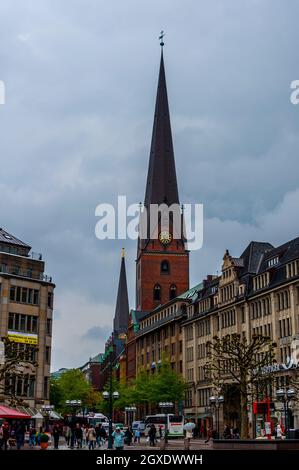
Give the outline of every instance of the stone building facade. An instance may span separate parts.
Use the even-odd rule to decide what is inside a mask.
[[[220,337],[234,333],[245,335],[249,342],[254,334],[268,336],[276,343],[275,354],[276,363],[269,368],[273,377],[273,389],[269,392],[271,401],[271,420],[276,421],[280,419],[284,425],[284,419],[280,403],[275,402],[275,389],[291,387],[299,377],[299,351],[297,345],[299,341],[299,237],[275,248],[269,243],[251,242],[239,258],[233,258],[227,250],[223,259],[221,276],[210,276],[205,280],[194,301],[187,308],[187,317],[182,325],[183,332],[184,352],[183,361],[185,378],[188,385],[185,406],[185,413],[193,417],[206,427],[213,423],[214,413],[210,406],[209,397],[217,392],[205,374],[205,366],[207,362],[206,343],[216,336]],[[238,425],[239,414],[237,390],[225,398],[221,412],[220,429],[224,420],[234,425]],[[289,427],[299,427],[299,409],[295,402],[289,414]],[[255,426],[257,417],[252,415],[252,407],[249,403],[252,434],[255,434]]]
[[[49,403],[50,372],[53,310],[54,285],[51,278],[44,274],[45,264],[42,259],[42,255],[33,253],[30,246],[15,237],[4,230],[0,228],[0,338],[7,337],[14,342],[17,348],[37,348],[35,355],[37,365],[34,370],[27,374],[25,373],[16,378],[7,376],[4,391],[1,386],[1,401],[7,401],[9,397],[4,392],[10,390],[32,408]]]

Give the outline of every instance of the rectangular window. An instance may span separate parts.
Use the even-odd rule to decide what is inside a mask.
[[[22,294],[21,298],[23,303],[27,303],[27,288],[22,288]]]
[[[241,315],[242,323],[245,323],[245,307],[242,307],[241,310]]]
[[[9,313],[8,326],[8,330],[14,330],[14,315],[13,313]]]
[[[36,316],[32,316],[32,320],[31,329],[32,333],[37,333],[38,331],[38,318]]]
[[[21,315],[20,318],[20,328],[19,326],[20,331],[25,332],[26,332],[26,315]]]
[[[39,292],[38,290],[34,290],[33,303],[34,305],[38,305],[39,303]]]
[[[52,292],[48,292],[48,308],[53,308],[53,296]]]
[[[19,302],[21,301],[21,287],[17,286],[16,295],[16,301]]]
[[[47,335],[51,335],[52,326],[52,322],[51,319],[47,319],[46,324],[46,333]],[[143,340],[142,338],[141,347],[142,349],[143,347]]]
[[[16,287],[15,286],[11,286],[10,289],[10,300],[13,301],[15,300],[16,291]]]
[[[28,289],[28,303],[31,304],[33,303],[33,289]]]
[[[48,399],[49,397],[49,377],[44,377],[44,399]]]
[[[50,364],[50,348],[51,347],[47,346],[45,348],[45,360],[46,364]]]

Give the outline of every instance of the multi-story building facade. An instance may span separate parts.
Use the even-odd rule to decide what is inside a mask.
[[[209,276],[204,282],[195,300],[187,308],[187,317],[182,325],[183,332],[184,352],[183,361],[185,378],[188,385],[185,406],[186,414],[200,420],[205,427],[212,424],[213,417],[208,398],[216,392],[214,385],[205,374],[205,367],[207,360],[206,344],[215,336],[222,337],[229,334],[236,333],[244,335],[249,342],[254,334],[268,336],[276,343],[275,354],[276,363],[268,369],[273,376],[274,389],[270,392],[275,403],[275,389],[290,386],[299,378],[299,350],[296,346],[299,342],[299,237],[276,248],[268,243],[251,242],[239,258],[233,258],[227,250],[223,259],[221,276]],[[232,389],[230,394],[225,397],[221,419],[233,424],[238,424],[239,416],[238,391]],[[294,404],[289,417],[289,425],[299,427],[299,408]],[[272,418],[276,420],[281,410],[281,403],[272,408]],[[251,424],[255,420],[251,414]]]
[[[154,373],[163,359],[168,361],[175,372],[183,374],[183,346],[182,323],[186,317],[188,305],[196,294],[199,286],[196,287],[185,292],[174,299],[158,307],[154,310],[143,316],[139,323],[139,328],[136,334],[136,348],[137,370],[145,370],[149,373]]]
[[[31,407],[48,403],[49,399],[51,352],[54,285],[51,278],[44,274],[45,264],[42,259],[42,255],[33,253],[30,246],[15,237],[4,230],[0,228],[0,338],[8,337],[20,349],[30,348],[35,349],[35,359],[37,366],[27,374],[12,376],[7,375],[5,384],[2,384],[0,401],[7,401],[12,393]]]
[[[93,357],[90,357],[89,359],[80,369],[84,375],[86,379],[92,386],[94,390],[99,391],[103,389],[101,370],[101,360],[104,354],[100,353]]]

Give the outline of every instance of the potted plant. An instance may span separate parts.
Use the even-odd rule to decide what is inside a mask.
[[[40,437],[40,445],[41,449],[47,449],[48,447],[49,438],[48,434],[47,434],[43,432]]]

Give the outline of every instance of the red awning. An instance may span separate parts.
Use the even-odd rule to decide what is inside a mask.
[[[12,408],[2,405],[0,405],[0,418],[13,419],[28,419],[32,418],[28,415],[24,413],[18,411]]]

